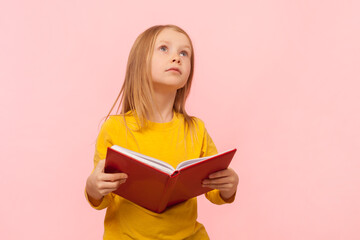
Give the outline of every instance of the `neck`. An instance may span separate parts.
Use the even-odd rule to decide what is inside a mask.
[[[171,121],[173,117],[173,107],[175,99],[176,94],[176,90],[174,91],[162,90],[154,87],[154,92],[153,101],[154,99],[153,107],[154,111],[153,115],[149,116],[149,120],[153,122],[155,122],[162,123]]]

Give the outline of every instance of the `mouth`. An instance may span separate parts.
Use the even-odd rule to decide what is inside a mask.
[[[181,74],[181,72],[178,68],[172,67],[174,68],[170,68],[166,70],[166,72],[171,71],[175,71]]]

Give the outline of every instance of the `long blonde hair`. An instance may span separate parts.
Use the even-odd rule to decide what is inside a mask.
[[[190,91],[192,82],[194,67],[194,53],[191,39],[185,31],[179,27],[174,25],[157,25],[149,28],[139,35],[135,41],[129,54],[124,82],[120,91],[114,103],[105,119],[106,120],[110,115],[120,98],[120,101],[116,113],[124,116],[124,115],[130,111],[135,115],[140,130],[147,126],[147,117],[154,113],[152,102],[153,90],[152,86],[151,63],[155,42],[157,37],[162,30],[169,28],[184,34],[189,40],[191,47],[191,68],[189,77],[184,87],[178,89],[175,98],[173,109],[175,112],[183,114],[185,120],[184,122],[186,132],[189,128],[191,133],[196,124],[195,118],[187,114],[185,108],[185,103]]]

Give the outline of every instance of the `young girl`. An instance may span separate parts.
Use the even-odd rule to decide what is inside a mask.
[[[169,208],[162,213],[158,214],[141,207],[119,196],[112,193],[131,176],[124,173],[116,173],[108,174],[104,173],[104,166],[107,148],[113,145],[118,145],[167,162],[175,167],[181,162],[190,159],[217,154],[217,150],[203,123],[200,119],[188,115],[185,110],[185,102],[191,88],[194,66],[194,53],[191,40],[185,31],[174,25],[160,25],[149,28],[136,39],[129,55],[124,84],[101,129],[97,139],[94,160],[95,168],[87,180],[85,194],[88,201],[92,207],[99,210],[106,208],[104,239],[209,239],[204,226],[197,221],[197,199],[193,198]],[[205,194],[206,198],[216,204],[232,203],[234,199],[238,183],[238,176],[231,168],[224,170],[210,174],[208,179],[204,179],[203,186],[215,189]],[[121,96],[118,110],[121,106],[120,114],[108,117]]]

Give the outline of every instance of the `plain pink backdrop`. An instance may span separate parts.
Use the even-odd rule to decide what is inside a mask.
[[[351,240],[360,239],[359,225],[360,221],[360,96],[360,6],[359,1],[293,1],[279,0],[229,1],[101,1],[45,1],[5,1],[0,2],[0,59],[1,149],[0,186],[1,197],[0,212],[0,239],[102,239],[104,211],[93,210],[84,199],[84,183],[93,166],[94,145],[102,118],[107,114],[121,87],[128,54],[136,37],[148,27],[158,24],[175,24],[185,29],[193,39],[196,61],[194,83],[187,105],[189,113],[203,119],[219,151],[237,146],[238,152],[231,166],[238,172],[240,180],[236,201],[230,205],[216,206],[199,196],[199,221],[203,223],[212,239],[277,240]]]

